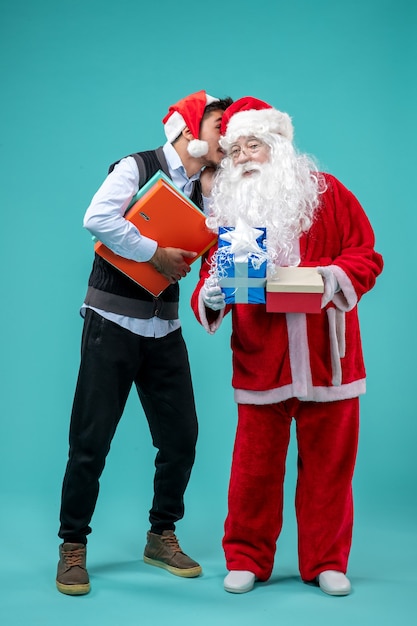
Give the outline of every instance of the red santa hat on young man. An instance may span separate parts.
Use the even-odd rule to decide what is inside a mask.
[[[291,141],[293,138],[293,129],[291,118],[285,113],[281,112],[265,102],[255,98],[248,96],[237,100],[226,109],[223,115],[221,125],[221,135],[220,144],[225,150],[241,136],[254,136],[261,138],[268,133],[274,133],[279,134]]]
[[[208,143],[199,139],[200,127],[206,106],[219,100],[209,95],[203,90],[197,92],[187,96],[170,107],[168,113],[163,119],[164,128],[167,139],[172,143],[181,133],[186,126],[190,130],[194,138],[188,144],[187,149],[190,155],[197,158],[206,155],[209,149]]]

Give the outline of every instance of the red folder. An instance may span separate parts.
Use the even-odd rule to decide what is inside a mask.
[[[174,247],[198,253],[196,258],[186,260],[190,265],[216,242],[217,235],[208,230],[205,224],[205,216],[199,208],[188,198],[177,189],[169,178],[159,170],[138,192],[125,217],[137,227],[141,234],[157,241],[160,247]],[[125,258],[114,253],[101,242],[96,242],[95,247],[95,252],[156,297],[171,283],[161,274],[148,262],[139,262]]]

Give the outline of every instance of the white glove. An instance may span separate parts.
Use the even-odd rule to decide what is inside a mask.
[[[333,298],[336,292],[340,291],[340,287],[338,282],[334,274],[330,268],[325,266],[323,267],[317,267],[317,271],[323,277],[324,281],[324,292],[322,298],[321,304],[321,308],[324,308]]]
[[[220,287],[217,283],[212,282],[207,278],[201,290],[202,298],[205,306],[215,311],[222,310],[225,306],[225,296]]]

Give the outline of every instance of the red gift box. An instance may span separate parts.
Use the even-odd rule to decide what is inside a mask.
[[[274,271],[273,275],[268,276],[266,286],[266,312],[298,313],[319,313],[321,310],[321,301],[324,290],[324,285],[322,277],[317,271],[316,267],[277,267]]]

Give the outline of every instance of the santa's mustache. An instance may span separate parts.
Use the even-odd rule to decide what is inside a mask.
[[[257,172],[262,173],[263,164],[258,163],[253,161],[249,161],[242,164],[238,164],[234,166],[234,167],[230,172],[230,179],[233,181],[238,181],[243,177],[245,173],[252,172]]]

